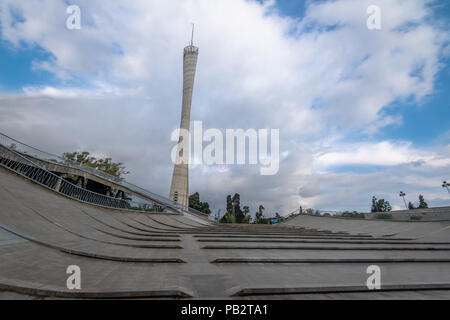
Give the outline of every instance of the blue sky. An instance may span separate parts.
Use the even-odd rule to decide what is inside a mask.
[[[374,136],[377,140],[391,139],[412,141],[416,146],[424,146],[435,141],[444,133],[450,130],[450,58],[441,60],[443,66],[437,78],[435,92],[420,103],[406,103],[398,102],[389,107],[389,113],[401,114],[403,118],[403,124],[398,126],[388,126]],[[25,87],[69,85],[65,82],[56,79],[50,72],[33,68],[33,62],[52,59],[52,54],[35,45],[30,46],[22,43],[19,47],[14,47],[9,42],[2,40],[0,46],[0,87],[3,92],[18,93]],[[282,15],[300,19],[304,16],[306,5],[305,1],[293,0],[276,0],[276,6]],[[436,16],[440,18],[450,18],[450,3],[446,1],[438,1],[435,5]],[[351,166],[346,170],[352,170]],[[68,83],[76,83],[72,81]]]
[[[280,10],[281,14],[296,18],[302,18],[304,14],[306,3],[305,5],[305,1],[291,0],[277,0],[276,3],[278,9]]]
[[[412,141],[416,146],[426,146],[438,139],[445,133],[450,131],[450,58],[445,58],[441,60],[443,66],[436,81],[436,88],[434,94],[427,98],[425,101],[418,104],[413,102],[408,104],[400,102],[394,104],[389,107],[390,113],[400,113],[403,118],[403,124],[399,126],[389,126],[376,134],[374,138],[381,140],[387,139],[404,140]],[[284,15],[296,18],[303,18],[305,11],[307,1],[291,0],[276,0],[278,10]],[[447,20],[450,29],[450,2],[445,0],[435,1],[434,5],[436,17]],[[355,167],[349,166],[345,168],[335,168],[339,171],[344,170],[351,170],[360,171],[362,167]],[[381,168],[373,167],[365,170],[377,170]]]
[[[404,139],[412,141],[416,146],[424,146],[432,144],[444,134],[450,132],[450,57],[441,58],[442,68],[437,77],[436,82],[435,92],[423,102],[418,104],[413,104],[414,108],[409,108],[410,105],[399,103],[393,107],[401,111],[403,118],[403,125],[398,127],[389,127],[380,133],[379,139],[391,138],[389,139]],[[436,17],[446,24],[450,31],[450,1],[436,1],[433,6]]]
[[[43,85],[57,85],[58,83],[50,73],[40,70],[33,70],[33,61],[48,59],[51,55],[44,50],[39,48],[26,46],[23,48],[15,48],[9,43],[5,41],[0,41],[0,71],[0,86],[3,92],[21,92],[24,86]]]
[[[196,41],[201,48],[192,119],[205,121],[208,127],[281,128],[285,157],[280,174],[271,178],[256,177],[255,171],[234,167],[214,171],[219,180],[233,180],[232,187],[215,184],[210,181],[211,171],[193,167],[191,185],[220,209],[223,195],[240,191],[251,205],[257,207],[262,198],[271,200],[274,210],[287,212],[299,204],[325,209],[347,209],[364,210],[372,195],[383,194],[399,207],[403,203],[396,197],[399,186],[414,194],[424,192],[433,205],[443,205],[448,201],[438,187],[440,179],[447,179],[450,133],[450,63],[448,42],[450,3],[444,0],[431,2],[432,12],[421,0],[401,1],[373,0],[382,6],[386,23],[398,27],[403,23],[424,26],[422,30],[409,29],[404,33],[422,37],[408,41],[388,28],[378,33],[365,30],[365,0],[316,1],[276,0],[277,14],[266,12],[262,1],[232,0],[199,1],[188,0],[183,4],[169,3],[162,5],[156,0],[136,0],[131,5],[119,0],[111,6],[86,0],[75,1],[82,9],[84,25],[80,31],[65,30],[66,1],[46,0],[39,2],[23,0],[5,0],[0,9],[0,113],[0,130],[55,153],[76,149],[85,149],[126,162],[134,174],[129,179],[162,194],[167,194],[172,165],[160,156],[169,153],[166,139],[178,124],[181,82],[180,48],[185,44],[190,22],[195,21],[198,26]],[[417,67],[416,61],[426,61],[429,77],[407,87],[403,86]],[[400,61],[384,54],[398,45],[406,55]],[[130,150],[159,150],[146,153],[147,161],[141,161],[139,152],[131,156]],[[116,128],[122,128],[117,141],[109,141]],[[347,201],[348,185],[352,185],[351,191],[358,196]],[[150,161],[160,170],[148,171],[146,165]],[[308,31],[295,36],[290,32],[296,28]],[[12,18],[16,23],[5,24],[3,19]],[[433,71],[437,60],[440,64],[439,71]],[[124,118],[121,109],[129,110]],[[156,136],[155,141],[144,140]]]
[[[387,114],[401,114],[403,120],[401,125],[388,126],[374,135],[372,139],[381,140],[407,140],[412,142],[416,147],[425,147],[431,144],[448,142],[450,138],[450,58],[446,57],[441,60],[442,66],[435,83],[436,87],[434,93],[419,103],[412,101],[408,103],[400,101],[389,106]],[[306,4],[305,1],[291,0],[277,0],[276,4],[282,15],[302,19],[305,13]],[[445,22],[450,27],[450,1],[440,0],[442,1],[436,1],[433,5],[436,17]],[[383,170],[383,167],[375,166],[350,166],[338,166],[334,167],[334,172],[371,172]],[[446,140],[442,140],[442,136],[446,133],[448,133]]]

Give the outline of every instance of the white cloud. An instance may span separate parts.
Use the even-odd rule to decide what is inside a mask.
[[[44,97],[68,99],[87,98],[108,98],[129,96],[130,97],[140,95],[142,88],[128,88],[114,87],[104,83],[97,82],[95,88],[70,88],[64,87],[58,88],[50,86],[38,87],[23,87],[22,89],[24,94],[29,97]]]
[[[79,97],[79,93],[78,90],[70,89],[59,89],[51,87],[45,87],[41,88],[33,87],[26,87],[22,89],[26,95],[29,96],[41,97],[42,96],[46,97],[63,98],[71,99]]]
[[[274,177],[259,178],[257,169],[236,167],[192,168],[191,186],[219,207],[228,193],[238,192],[254,207],[264,200],[269,210],[287,211],[304,200],[309,205],[336,207],[345,203],[362,203],[360,198],[346,199],[342,194],[347,189],[358,194],[349,184],[374,179],[374,175],[352,175],[347,178],[328,171],[329,166],[346,165],[406,166],[419,181],[424,172],[433,167],[440,173],[449,163],[435,151],[414,149],[409,143],[347,141],[348,132],[359,131],[370,136],[389,125],[401,125],[402,117],[385,109],[397,101],[412,99],[418,101],[433,92],[435,79],[440,67],[439,61],[448,40],[447,32],[432,24],[433,11],[427,6],[432,1],[412,0],[343,0],[311,3],[302,21],[280,17],[273,9],[273,2],[234,0],[209,0],[163,1],[158,0],[78,1],[82,11],[82,30],[69,30],[65,28],[66,1],[3,0],[0,5],[1,37],[16,45],[39,46],[51,54],[51,59],[34,61],[33,67],[53,73],[61,81],[59,86],[25,87],[23,95],[0,97],[0,128],[32,144],[57,152],[84,148],[101,153],[110,153],[128,165],[134,174],[130,178],[162,194],[167,194],[170,181],[170,133],[179,123],[181,93],[182,47],[189,41],[191,21],[197,23],[195,43],[201,47],[191,120],[202,120],[208,128],[281,128],[281,151],[287,155],[281,164],[280,174]],[[366,27],[366,8],[370,3],[382,7],[382,31],[369,31]],[[394,181],[385,173],[375,177],[379,181],[373,190],[381,190]],[[327,178],[341,188],[341,192],[324,187]],[[428,165],[410,168],[408,164],[422,160]],[[69,85],[73,79],[83,82],[82,86]],[[299,199],[299,194],[310,195],[310,199]],[[14,21],[15,16],[22,16],[25,21]]]
[[[339,151],[328,152],[315,155],[316,162],[319,166],[324,167],[351,165],[393,166],[402,164],[417,163],[423,162],[427,163],[432,160],[435,164],[436,162],[435,156],[426,151],[415,150],[411,147],[411,143],[392,143],[388,141],[385,141],[374,144],[351,145],[345,146],[338,146]]]
[[[400,115],[385,115],[377,121],[370,124],[364,129],[363,130],[364,133],[368,135],[372,135],[378,132],[383,128],[392,125],[397,126],[397,127],[402,125],[403,123],[403,117]]]

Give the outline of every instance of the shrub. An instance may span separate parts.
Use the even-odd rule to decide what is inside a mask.
[[[392,219],[392,215],[389,213],[380,213],[376,215],[375,218],[378,219],[383,220],[387,220]]]
[[[341,216],[346,218],[350,218],[365,219],[365,214],[363,213],[359,213],[355,211],[354,212],[344,211]]]
[[[410,220],[415,221],[419,221],[423,219],[423,218],[424,217],[420,216],[414,215],[416,216],[412,216],[411,215]]]
[[[226,213],[222,218],[220,221],[220,223],[231,224],[235,222],[235,220],[234,216],[230,213]]]

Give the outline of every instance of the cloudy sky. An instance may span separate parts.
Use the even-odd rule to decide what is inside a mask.
[[[128,180],[162,195],[168,196],[172,171],[170,135],[180,122],[182,79],[182,49],[190,40],[190,23],[196,23],[195,43],[200,49],[191,120],[201,120],[205,128],[280,129],[281,160],[279,174],[272,176],[260,176],[258,166],[194,166],[190,172],[191,192],[199,191],[202,199],[210,202],[215,211],[225,207],[226,194],[240,193],[242,204],[249,204],[253,213],[261,203],[270,212],[289,213],[300,206],[331,210],[370,210],[371,196],[388,199],[396,210],[402,208],[403,202],[398,193],[405,190],[408,201],[415,201],[421,193],[432,206],[450,205],[450,196],[440,187],[443,180],[450,180],[450,50],[449,41],[450,5],[448,1],[408,0],[268,1],[246,0],[120,0],[110,1],[70,0],[0,0],[0,132],[52,153],[87,150],[98,156],[109,156],[126,164],[131,173]],[[68,30],[66,8],[72,4],[81,7],[81,30]],[[381,7],[381,30],[369,30],[366,25],[370,4]]]

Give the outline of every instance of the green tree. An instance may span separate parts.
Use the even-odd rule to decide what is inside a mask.
[[[251,220],[251,216],[249,215],[247,215],[243,218],[242,223],[245,224],[250,224]]]
[[[372,202],[371,211],[373,213],[378,212],[377,203],[376,205],[377,201],[377,198],[375,196],[372,198]]]
[[[226,213],[220,220],[219,222],[222,223],[231,224],[235,222],[235,218],[234,217],[231,213]]]
[[[228,195],[226,201],[226,212],[232,214],[233,210],[233,206],[232,202],[233,203],[231,195]]]
[[[235,218],[237,224],[238,223],[242,223],[243,219],[244,221],[245,216],[241,209],[240,204],[240,196],[237,192],[233,197],[232,202],[233,208],[233,212],[232,212]]]
[[[389,202],[384,199],[377,200],[377,198],[373,196],[372,201],[371,213],[384,212],[388,212],[392,211],[392,207]]]
[[[381,199],[376,202],[377,212],[390,212],[392,211],[392,207],[389,202],[390,201],[383,200],[385,199]]]
[[[200,201],[200,196],[198,192],[195,193],[189,197],[189,207],[193,209],[197,210],[206,214],[211,214],[209,203]]]
[[[258,223],[262,223],[263,219],[263,213],[265,209],[262,205],[260,205],[258,211],[258,213],[257,211],[255,217],[256,219],[255,218],[256,221],[254,222]]]
[[[420,203],[418,208],[420,209],[424,209],[428,208],[428,206],[427,201],[426,203],[423,195],[419,195],[419,203]]]
[[[200,210],[201,207],[200,196],[198,192],[197,192],[189,196],[189,207],[198,210]]]
[[[415,210],[416,209],[413,203],[409,202],[408,205],[408,209],[411,210]]]
[[[92,156],[91,157],[89,152],[74,152],[70,153],[64,153],[63,158],[73,161],[79,164],[91,167],[103,172],[104,172],[117,178],[123,178],[123,175],[129,174],[125,167],[123,163],[117,162],[119,163],[113,162],[111,158],[99,159],[96,158]]]
[[[249,224],[251,220],[251,216],[250,215],[249,216],[250,210],[249,206],[244,206],[242,212],[244,217],[243,218],[242,223]]]

